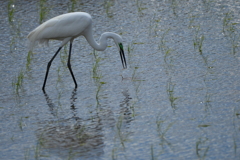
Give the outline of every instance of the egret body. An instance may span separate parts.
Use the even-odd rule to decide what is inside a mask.
[[[106,32],[102,34],[100,38],[98,43],[94,40],[92,30],[92,20],[91,16],[87,13],[83,12],[73,12],[71,13],[64,14],[53,18],[45,22],[39,26],[29,33],[27,37],[29,41],[29,49],[32,50],[36,44],[48,44],[49,40],[58,40],[62,41],[62,42],[57,51],[52,58],[48,63],[45,77],[42,89],[45,93],[45,87],[50,67],[52,62],[59,52],[64,45],[70,42],[70,46],[67,66],[68,66],[70,72],[72,77],[75,84],[75,88],[77,88],[77,83],[71,68],[71,61],[70,63],[72,44],[74,39],[80,36],[84,36],[93,49],[100,51],[104,51],[107,47],[107,39],[111,37],[114,41],[120,53],[121,60],[122,62],[123,68],[127,68],[126,61],[123,48],[121,36],[115,33],[111,32]]]

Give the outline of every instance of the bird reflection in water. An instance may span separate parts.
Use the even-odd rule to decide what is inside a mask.
[[[121,102],[120,107],[120,111],[123,116],[124,114],[124,118],[127,125],[128,124],[133,120],[133,116],[132,116],[133,114],[131,109],[130,108],[130,100],[132,99],[129,94],[127,90],[126,90],[122,92],[123,96],[125,97],[123,101]]]
[[[72,93],[71,99],[71,104],[70,108],[72,111],[72,117],[66,119],[58,118],[58,109],[59,107],[54,104],[46,92],[44,93],[50,112],[56,120],[51,120],[45,121],[41,123],[41,127],[36,131],[36,135],[39,143],[43,149],[47,152],[53,154],[55,153],[58,156],[64,157],[68,157],[70,152],[76,156],[90,157],[95,158],[93,157],[98,157],[103,154],[103,149],[104,145],[101,124],[101,120],[96,118],[94,119],[84,120],[78,117],[76,108],[75,104],[77,92],[75,88]]]

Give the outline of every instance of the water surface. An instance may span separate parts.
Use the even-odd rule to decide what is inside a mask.
[[[27,1],[10,0],[1,2],[0,9],[1,26],[0,61],[1,72],[0,90],[0,113],[0,159],[132,159],[240,159],[240,133],[240,109],[239,104],[240,88],[239,41],[240,35],[239,30],[240,4],[238,0],[216,1],[204,0],[200,1],[184,0],[180,2],[173,0],[155,0],[149,1],[143,0],[123,1],[106,0],[98,1],[61,1],[53,0]],[[91,13],[93,20],[94,36],[97,41],[101,34],[107,31],[116,32],[123,37],[125,54],[127,59],[128,69],[123,69],[117,48],[112,40],[107,41],[109,46],[104,52],[94,51],[82,36],[74,40],[72,58],[72,68],[79,86],[76,91],[67,66],[69,44],[65,46],[53,62],[47,83],[45,95],[41,90],[48,62],[54,54],[61,42],[51,41],[49,47],[36,47],[32,53],[28,52],[26,35],[32,30],[43,22],[55,16],[72,11],[81,11]]]

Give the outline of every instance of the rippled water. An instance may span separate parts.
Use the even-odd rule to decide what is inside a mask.
[[[122,0],[82,1],[73,0],[69,1],[48,0],[32,1],[7,0],[1,1],[0,10],[1,25],[0,62],[1,72],[0,91],[0,159],[132,159],[240,159],[240,102],[239,45],[240,35],[239,30],[240,4],[238,0],[221,1],[201,0],[203,1],[185,0],[180,1],[172,0],[143,0],[127,1]],[[82,11],[90,13],[93,19],[94,36],[97,41],[103,32],[110,31],[123,35],[124,47],[128,65],[128,69],[123,69],[117,49],[113,41],[109,40],[109,47],[103,52],[94,51],[83,37],[75,39],[73,45],[72,68],[79,86],[75,91],[74,84],[67,68],[68,44],[61,52],[53,62],[46,87],[46,95],[41,91],[47,64],[59,46],[60,42],[52,41],[49,47],[36,47],[33,53],[28,52],[26,35],[41,23],[55,16],[72,11]]]

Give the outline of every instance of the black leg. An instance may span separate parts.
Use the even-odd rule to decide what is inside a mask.
[[[48,63],[45,77],[44,83],[42,89],[44,93],[45,91],[45,87],[48,75],[51,64],[54,59],[61,49],[63,47],[59,47],[59,48],[55,54],[52,58]]]
[[[72,43],[70,43],[69,55],[68,60],[67,66],[68,66],[70,72],[72,77],[75,84],[75,88],[77,88],[77,83],[75,79],[74,75],[71,68],[71,62],[70,64],[71,55]]]

